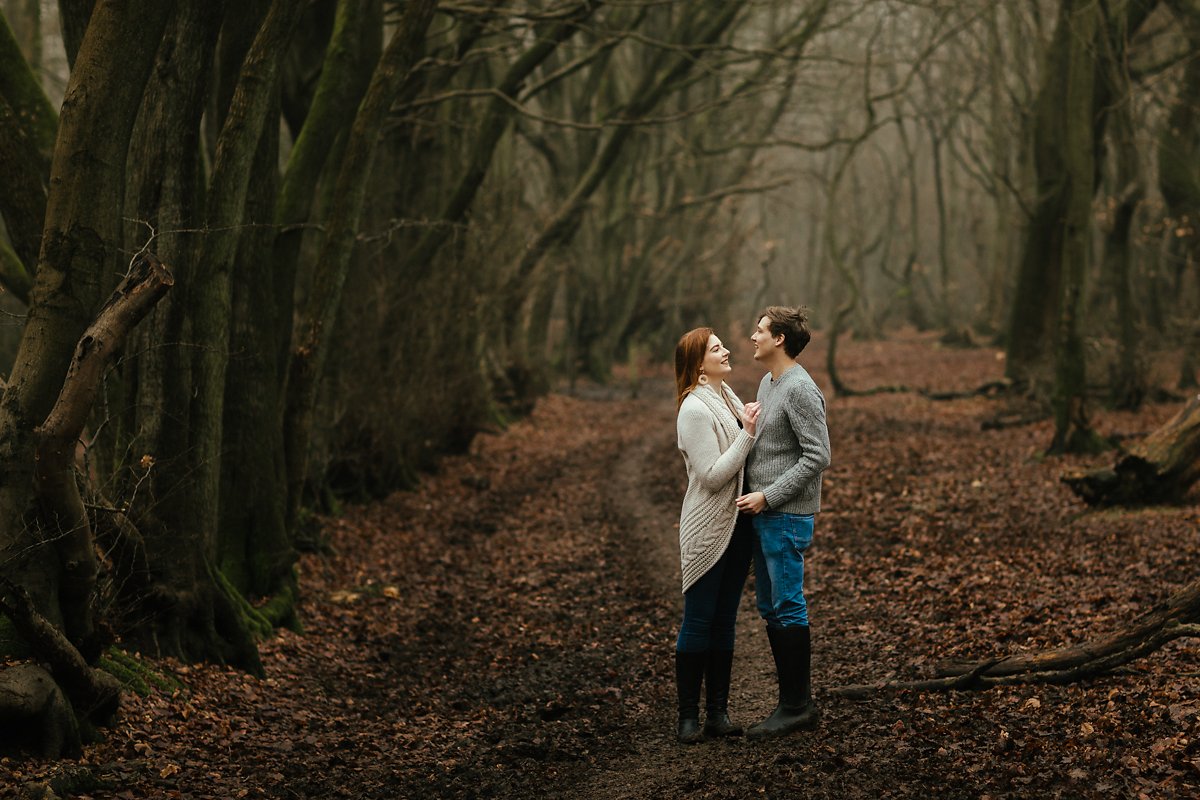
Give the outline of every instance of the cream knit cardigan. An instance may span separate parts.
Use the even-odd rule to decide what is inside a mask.
[[[742,487],[744,465],[755,439],[739,427],[738,422],[714,387],[709,384],[695,388],[682,402],[677,417],[678,446],[684,457],[688,478],[679,524],[679,538],[683,592],[687,590],[718,561],[729,544],[736,521],[737,512],[735,501]],[[744,406],[733,391],[722,382],[721,389],[739,413]]]

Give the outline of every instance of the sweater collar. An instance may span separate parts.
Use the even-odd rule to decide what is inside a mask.
[[[726,401],[722,395],[729,398],[731,404],[734,400],[735,396],[722,381],[719,387],[710,383],[696,388],[692,393],[698,399],[705,403],[719,421],[728,436],[732,439],[740,430],[737,420]]]

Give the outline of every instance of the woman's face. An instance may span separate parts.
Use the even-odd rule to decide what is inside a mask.
[[[702,364],[702,372],[707,375],[710,380],[717,381],[721,380],[732,371],[729,361],[730,351],[724,347],[720,339],[714,334],[709,337],[707,348]]]

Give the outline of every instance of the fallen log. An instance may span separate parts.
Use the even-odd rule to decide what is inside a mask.
[[[1154,504],[1179,500],[1200,477],[1200,395],[1197,395],[1181,410],[1162,426],[1124,451],[1112,467],[1065,473],[1061,479],[1085,502],[1092,506]]]
[[[1122,666],[1152,653],[1173,639],[1200,636],[1200,579],[1186,586],[1122,630],[1085,643],[1031,653],[1017,653],[976,662],[959,662],[943,664],[936,670],[939,677],[921,680],[883,682],[842,686],[829,689],[828,694],[862,700],[874,694],[907,690],[918,691],[980,690],[1002,685],[1046,683],[1063,684],[1108,674]]]

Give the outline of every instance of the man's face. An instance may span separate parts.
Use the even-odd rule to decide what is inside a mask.
[[[754,360],[759,361],[769,359],[782,344],[784,336],[773,337],[769,329],[769,319],[764,315],[758,322],[756,328],[751,336],[751,340],[754,345]]]

